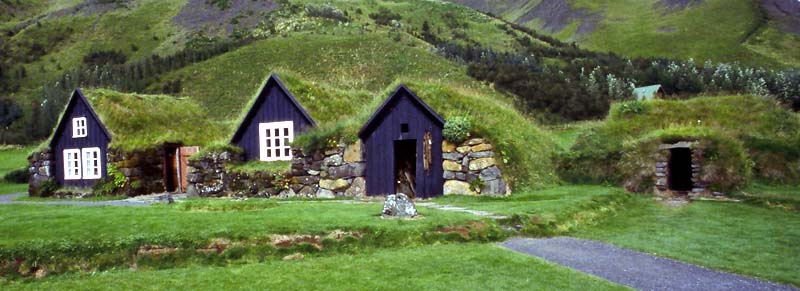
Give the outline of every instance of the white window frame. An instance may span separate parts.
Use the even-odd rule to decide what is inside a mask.
[[[292,159],[291,143],[294,137],[293,121],[283,121],[279,122],[259,123],[259,137],[260,159],[262,161],[287,161]]]
[[[63,149],[64,175],[64,180],[78,180],[82,178],[82,173],[81,166],[82,168],[81,157],[81,149]]]
[[[72,121],[72,126],[73,138],[76,138],[85,137],[88,135],[87,124],[87,119],[84,117],[79,117],[77,118],[73,118]]]
[[[81,156],[83,160],[83,179],[100,179],[102,176],[102,159],[101,152],[99,147],[94,147],[92,148],[85,148],[81,149]]]

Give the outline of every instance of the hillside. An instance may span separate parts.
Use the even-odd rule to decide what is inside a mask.
[[[746,64],[772,67],[800,65],[800,56],[796,53],[800,43],[800,2],[772,0],[648,0],[602,1],[562,0],[501,1],[487,0],[452,0],[452,1],[552,35],[564,41],[575,42],[591,50],[608,51],[631,57],[665,57],[681,59],[710,60],[717,62],[741,62]]]

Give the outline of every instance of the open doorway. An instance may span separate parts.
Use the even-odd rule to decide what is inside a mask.
[[[164,144],[164,159],[163,163],[164,175],[164,184],[166,192],[175,192],[178,190],[180,178],[179,169],[179,145],[171,144]]]
[[[395,180],[396,182],[395,193],[403,193],[412,199],[416,197],[415,181],[417,152],[416,154],[416,139],[412,140],[400,140],[394,141]]]
[[[693,186],[692,179],[692,153],[690,148],[672,148],[670,151],[670,156],[668,164],[668,185],[670,190],[677,191],[691,191]]]

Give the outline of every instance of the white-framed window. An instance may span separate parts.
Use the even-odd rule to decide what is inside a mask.
[[[77,118],[73,118],[72,120],[73,138],[86,137],[87,135],[87,131],[86,118],[84,117],[79,117]]]
[[[260,160],[265,161],[283,161],[292,159],[291,147],[290,144],[293,140],[294,131],[293,130],[293,121],[285,121],[281,122],[259,123]]]
[[[81,179],[81,149],[63,149],[64,173],[64,180],[74,180]]]
[[[92,148],[82,148],[83,168],[83,179],[98,179],[102,177],[102,172],[101,155],[100,148],[96,147]]]

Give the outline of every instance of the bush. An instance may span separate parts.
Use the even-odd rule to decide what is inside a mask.
[[[455,144],[459,144],[469,138],[472,125],[471,118],[466,115],[457,115],[448,119],[445,124],[442,132],[444,139]]]
[[[395,13],[384,7],[381,7],[378,12],[369,14],[369,17],[374,20],[376,24],[381,25],[389,25],[393,20],[398,21],[402,19],[402,15]]]
[[[5,174],[3,178],[6,182],[14,183],[19,184],[23,184],[28,182],[29,176],[28,169],[26,168],[21,168],[23,169],[19,169],[11,171]]]
[[[48,180],[43,182],[39,185],[38,194],[39,197],[49,197],[53,195],[59,188],[58,184],[53,180]],[[34,193],[29,193],[32,194],[36,194]],[[32,196],[36,196],[38,195],[34,195]]]
[[[306,12],[309,17],[317,17],[324,18],[341,21],[342,22],[349,22],[349,20],[345,13],[340,10],[336,7],[328,4],[324,4],[319,6],[309,4],[306,8]]]
[[[108,168],[108,174],[106,178],[101,179],[98,183],[93,186],[92,191],[94,195],[99,196],[108,196],[116,194],[118,190],[125,186],[126,180],[124,176],[119,171],[115,166],[111,165]]]

